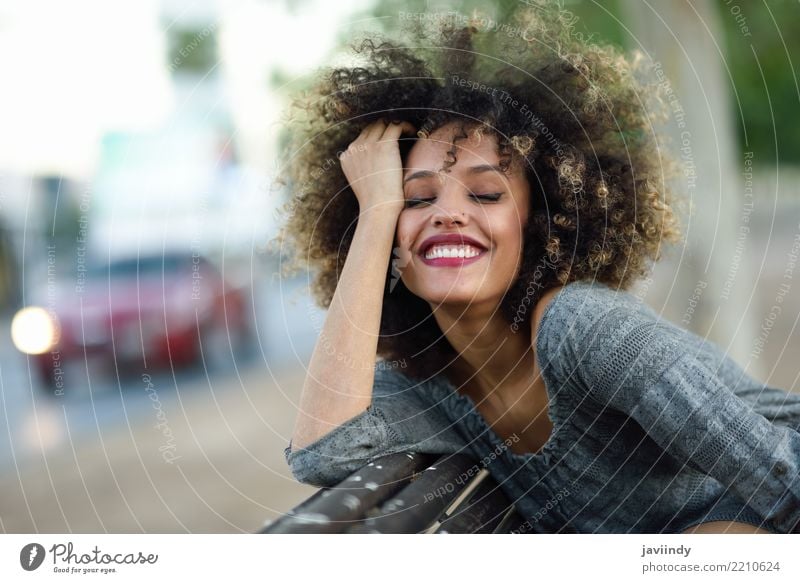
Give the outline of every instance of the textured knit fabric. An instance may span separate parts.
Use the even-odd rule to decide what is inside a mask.
[[[487,467],[526,520],[521,532],[568,533],[676,533],[702,522],[725,519],[747,522],[777,533],[800,532],[800,395],[757,383],[716,345],[667,321],[632,294],[591,281],[568,283],[546,306],[535,340],[536,356],[547,388],[553,432],[539,453],[517,454],[489,426],[468,396],[460,394],[443,373],[417,383],[397,369],[376,368],[371,406],[307,447],[292,453],[290,441],[284,455],[296,480],[321,487],[332,486],[369,461],[394,452],[471,453],[479,465]]]

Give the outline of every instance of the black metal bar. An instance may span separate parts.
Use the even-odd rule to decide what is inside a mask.
[[[267,534],[288,533],[328,533],[343,532],[355,524],[361,523],[371,509],[388,499],[401,489],[421,470],[429,465],[438,456],[408,452],[403,452],[382,457],[362,467],[336,486],[324,489],[290,511],[285,515],[264,528],[261,533]]]
[[[278,523],[284,520],[287,516],[301,513],[310,505],[314,504],[321,499],[330,495],[330,488],[320,488],[308,498],[291,509],[284,515],[265,524],[256,534],[266,534],[270,532],[270,530],[277,526]]]
[[[524,521],[487,469],[479,469],[470,456],[463,454],[441,456],[403,452],[380,458],[366,465],[332,488],[323,488],[259,531],[264,534],[283,533],[419,533],[424,532],[455,533],[507,533],[519,530]]]
[[[413,533],[424,532],[461,496],[475,478],[477,471],[472,471],[476,466],[471,457],[464,454],[443,455],[422,472],[407,486],[361,524],[351,527],[347,532],[354,533]]]
[[[489,476],[479,485],[469,498],[463,501],[458,507],[448,510],[447,516],[442,519],[440,527],[434,531],[440,533],[495,533],[510,509],[514,510],[508,499],[495,480]]]
[[[515,506],[511,506],[507,514],[495,530],[494,533],[530,532],[528,529],[520,531],[521,527],[526,524],[525,519],[520,515]]]

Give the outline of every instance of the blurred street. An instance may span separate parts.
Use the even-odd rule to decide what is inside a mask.
[[[306,301],[291,300],[302,286],[300,282],[264,279],[262,291],[276,301],[259,303],[266,310],[258,316],[261,349],[226,375],[208,377],[201,369],[173,374],[168,370],[151,374],[151,388],[139,377],[117,381],[91,374],[91,387],[82,387],[83,394],[67,391],[64,397],[50,397],[30,379],[25,357],[11,347],[8,322],[3,322],[0,337],[0,395],[3,405],[0,428],[0,530],[10,532],[252,532],[312,493],[314,488],[293,482],[283,456],[283,449],[288,443],[304,376],[302,366],[313,348],[314,330],[310,323],[321,315]],[[170,428],[172,442],[167,440],[159,422]]]

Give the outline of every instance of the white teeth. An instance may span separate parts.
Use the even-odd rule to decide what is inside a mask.
[[[426,259],[449,257],[469,258],[481,254],[482,250],[470,245],[434,245],[429,248],[425,254]]]

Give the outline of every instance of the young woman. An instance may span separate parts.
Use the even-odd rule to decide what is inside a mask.
[[[794,532],[800,526],[800,396],[756,382],[715,345],[664,320],[628,290],[660,257],[660,245],[681,240],[659,136],[653,133],[652,87],[635,78],[636,67],[611,48],[582,43],[560,11],[530,8],[517,14],[508,34],[482,35],[475,25],[442,24],[436,46],[423,26],[414,29],[416,51],[397,43],[363,41],[364,65],[331,69],[299,104],[306,114],[288,165],[295,193],[283,237],[292,237],[298,260],[318,269],[314,293],[328,314],[310,362],[294,433],[285,454],[294,476],[304,483],[330,487],[372,459],[397,451],[440,453],[468,452],[487,466],[523,515],[529,532]]]

